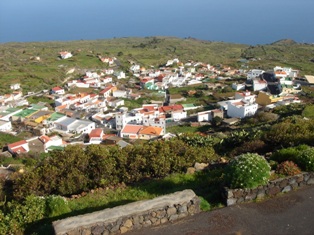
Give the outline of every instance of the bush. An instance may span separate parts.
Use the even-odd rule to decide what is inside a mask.
[[[27,197],[23,204],[16,201],[9,202],[3,205],[0,211],[0,234],[22,234],[26,227],[30,224],[44,218],[45,210],[45,200],[42,198],[40,198],[32,195]]]
[[[301,152],[309,148],[309,146],[305,145],[300,145],[296,147],[291,147],[283,149],[281,149],[272,154],[270,157],[271,160],[275,161],[280,163],[286,161],[291,161],[296,162],[296,158],[301,154]]]
[[[46,198],[46,213],[47,217],[54,217],[65,214],[71,212],[71,210],[69,207],[67,201],[63,198],[64,197],[51,195]]]
[[[301,152],[301,154],[297,157],[295,158],[295,162],[300,166],[302,170],[307,171],[314,171],[314,148],[309,148]]]
[[[229,164],[227,165],[225,173],[225,180],[227,184],[230,188],[254,188],[260,185],[266,184],[270,176],[270,166],[264,157],[257,154],[247,153],[248,154],[243,154],[231,160]]]
[[[294,162],[290,161],[286,161],[284,162],[283,162],[277,166],[276,173],[287,176],[293,176],[301,173],[301,171],[300,169]]]
[[[241,145],[237,147],[236,147],[230,152],[229,156],[232,157],[240,155],[246,153],[250,152],[261,153],[266,151],[267,149],[267,147],[265,143],[261,140],[253,140],[251,141],[245,142]]]

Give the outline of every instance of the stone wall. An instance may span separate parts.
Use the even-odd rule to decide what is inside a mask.
[[[121,206],[83,215],[64,219],[53,222],[53,225],[56,235],[91,235],[122,234],[130,230],[137,229],[144,227],[158,225],[179,219],[200,212],[200,201],[199,199],[192,190],[185,190],[180,192],[158,197],[151,200],[140,201]]]
[[[244,202],[248,202],[257,199],[261,199],[267,196],[272,196],[276,195],[280,193],[285,193],[300,187],[307,185],[314,185],[314,172],[305,172],[294,176],[292,176],[278,179],[271,181],[266,185],[258,187],[254,189],[230,189],[225,187],[223,191],[223,196],[225,199],[226,205],[229,206],[240,203]]]

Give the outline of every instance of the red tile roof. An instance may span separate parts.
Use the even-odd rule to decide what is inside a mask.
[[[95,128],[97,129],[93,129],[90,133],[89,136],[90,138],[94,138],[101,137],[101,136],[103,132],[104,131],[100,128]]]
[[[141,129],[143,128],[143,125],[126,125],[122,130],[121,132],[124,133],[130,133],[137,134],[140,130]]]
[[[20,146],[21,146],[28,143],[27,142],[26,140],[22,140],[17,142],[9,144],[8,143],[8,147],[12,149],[17,147]]]
[[[147,126],[146,127],[142,127],[144,128],[140,130],[139,133],[139,134],[143,134],[150,135],[159,136],[162,132],[163,129],[159,127]]]

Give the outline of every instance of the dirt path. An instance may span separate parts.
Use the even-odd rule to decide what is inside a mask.
[[[170,224],[165,224],[157,227],[147,228],[127,233],[127,235],[198,235],[224,234],[229,235],[234,234],[239,235],[254,234],[254,235],[263,234],[269,235],[284,234],[298,235],[305,234],[314,234],[314,186],[299,189],[299,190],[257,203],[248,203],[220,209],[210,212],[203,212],[194,216],[183,219]]]

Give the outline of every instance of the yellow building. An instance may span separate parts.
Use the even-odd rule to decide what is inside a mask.
[[[275,96],[267,92],[261,91],[260,91],[256,99],[256,103],[260,105],[265,106],[270,104],[275,103],[282,100],[284,98],[277,96]]]

